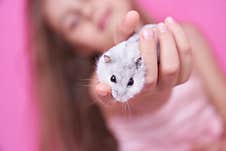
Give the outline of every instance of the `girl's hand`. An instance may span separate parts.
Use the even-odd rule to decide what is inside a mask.
[[[163,94],[163,92],[168,92],[175,86],[183,83],[187,81],[190,75],[192,66],[191,63],[191,47],[189,43],[185,33],[182,27],[176,22],[171,18],[167,18],[164,23],[160,23],[155,30],[153,29],[146,29],[140,32],[140,48],[144,61],[146,68],[146,82],[144,90],[138,95],[140,96],[133,99],[141,99],[140,97],[146,94],[153,94],[156,100],[156,94]],[[139,14],[135,11],[130,11],[120,25],[118,26],[115,37],[116,44],[124,40],[128,39],[129,36],[131,36],[140,22]],[[97,97],[98,102],[106,104],[110,104],[114,102],[111,94],[111,90],[109,86],[102,83],[97,83],[95,89],[95,93]],[[157,56],[157,52],[155,40],[154,36],[156,31],[160,45],[160,63],[158,66]]]

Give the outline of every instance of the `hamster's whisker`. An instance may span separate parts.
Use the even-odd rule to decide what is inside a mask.
[[[122,111],[123,116],[125,113],[125,107],[123,102],[121,105]]]
[[[93,80],[90,78],[86,78],[88,79],[80,79],[77,81],[82,82],[89,82]]]
[[[90,87],[92,85],[80,85],[83,87]]]
[[[89,81],[93,79],[91,79],[81,79],[78,81]]]
[[[131,114],[128,102],[125,102],[125,105],[127,110],[127,114],[128,116],[126,117],[130,118],[131,116]]]
[[[87,107],[90,107],[97,103],[94,102],[93,100],[91,103],[90,101],[87,105]]]
[[[94,86],[94,84],[82,84],[79,86],[88,87]]]
[[[124,104],[122,104],[122,109],[124,115],[125,113],[125,108]]]
[[[125,116],[127,116],[127,112],[128,114],[127,109],[126,103],[123,103],[124,110],[125,112]]]
[[[83,79],[79,79],[82,80],[91,80],[93,78],[81,78]]]
[[[130,119],[132,115],[132,111],[129,103],[127,102],[125,102],[121,104],[122,112],[122,114],[126,116],[126,118]]]
[[[128,107],[126,103],[127,102],[124,103],[126,114],[127,118],[129,116],[129,112]]]

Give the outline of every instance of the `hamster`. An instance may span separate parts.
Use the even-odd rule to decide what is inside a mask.
[[[97,72],[97,77],[99,81],[107,84],[111,87],[112,91],[112,95],[115,99],[116,101],[121,102],[126,102],[140,92],[144,86],[145,82],[145,67],[144,62],[142,58],[141,53],[139,49],[139,35],[140,34],[136,33],[135,34],[131,36],[128,40],[122,42],[111,48],[101,55],[97,63],[96,74]],[[157,26],[153,24],[149,24],[144,26],[141,30],[144,28],[154,28]]]

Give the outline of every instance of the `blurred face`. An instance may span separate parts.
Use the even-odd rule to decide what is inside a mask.
[[[54,30],[62,35],[69,42],[76,47],[81,48],[76,51],[83,51],[83,53],[91,53],[95,50],[96,51],[103,51],[109,48],[113,45],[113,32],[117,24],[131,8],[130,0],[44,0],[44,12],[45,18],[49,24]]]

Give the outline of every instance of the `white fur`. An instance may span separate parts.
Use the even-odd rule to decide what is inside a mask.
[[[96,69],[98,79],[99,81],[107,84],[111,86],[112,90],[112,95],[117,101],[121,102],[125,102],[132,98],[133,97],[141,91],[144,85],[145,81],[145,68],[143,60],[142,59],[141,64],[137,69],[135,62],[135,60],[141,56],[139,48],[139,35],[136,33],[126,41],[124,41],[115,46],[104,53],[99,59],[97,65],[97,71]],[[112,61],[109,63],[105,63],[104,59],[104,55],[107,55],[111,57]],[[127,85],[129,80],[132,76],[134,80],[134,85],[128,87]],[[117,83],[111,82],[110,78],[111,78],[112,74],[116,76]],[[143,27],[150,27],[152,28],[156,26],[151,24]]]

